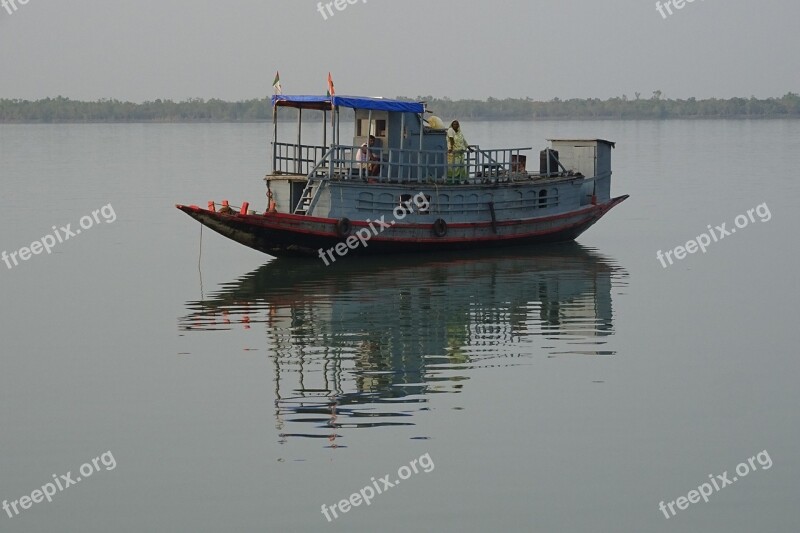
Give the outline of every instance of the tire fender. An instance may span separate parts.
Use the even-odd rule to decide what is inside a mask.
[[[336,233],[341,237],[346,237],[350,235],[352,231],[352,224],[350,220],[346,217],[338,220],[336,224]]]
[[[448,231],[447,224],[443,219],[439,218],[433,224],[432,228],[434,235],[438,237],[442,237],[446,236]]]

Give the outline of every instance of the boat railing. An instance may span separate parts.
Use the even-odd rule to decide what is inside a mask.
[[[488,180],[529,178],[532,174],[526,171],[527,152],[533,148],[482,149],[478,146],[471,146],[470,150],[449,154],[443,150],[395,149],[369,148],[370,157],[364,157],[362,162],[358,160],[359,146],[333,145],[329,154],[326,154],[327,167],[320,167],[330,179],[337,180],[359,179],[378,182],[403,183],[480,183]]]
[[[292,143],[285,143],[273,142],[273,172],[276,174],[286,174],[309,175],[312,169],[317,166],[320,161],[324,160],[328,147],[317,145],[307,145]]]

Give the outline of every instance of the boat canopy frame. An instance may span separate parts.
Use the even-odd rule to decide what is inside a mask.
[[[331,109],[335,107],[345,107],[353,109],[415,113],[425,113],[424,103],[419,102],[398,100],[375,97],[349,96],[327,96],[305,95],[273,95],[272,100],[273,106],[290,107],[301,109],[311,109],[320,110]]]
[[[328,111],[332,112],[331,128],[332,146],[341,145],[340,130],[340,107],[368,111],[371,123],[372,111],[383,111],[403,113],[402,121],[405,125],[405,113],[417,113],[421,122],[425,109],[425,104],[421,102],[408,101],[375,97],[352,96],[288,95],[277,94],[272,96],[271,100],[273,109],[273,138],[272,143],[273,163],[273,172],[280,171],[279,161],[294,161],[295,174],[303,175],[304,164],[314,166],[313,160],[325,153],[328,148]],[[323,139],[322,146],[302,145],[302,113],[306,110],[323,111]],[[277,110],[280,106],[298,109],[297,126],[297,144],[278,143]],[[423,143],[424,128],[420,128],[420,151]]]

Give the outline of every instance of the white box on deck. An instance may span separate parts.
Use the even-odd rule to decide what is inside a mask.
[[[602,176],[611,172],[611,151],[615,146],[614,142],[601,139],[549,139],[552,149],[558,152],[559,161],[568,170],[579,172],[587,177]]]

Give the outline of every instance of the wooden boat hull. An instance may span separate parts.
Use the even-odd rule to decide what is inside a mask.
[[[281,213],[247,214],[223,214],[192,206],[176,205],[178,209],[218,233],[241,244],[275,257],[319,255],[328,249],[347,249],[346,255],[361,255],[475,249],[542,243],[565,242],[574,240],[615,206],[629,197],[625,194],[598,205],[587,205],[570,212],[527,219],[491,222],[457,223],[447,225],[444,236],[430,224],[410,224],[357,220],[351,221],[349,231],[343,233],[340,219]],[[350,248],[346,246],[348,236],[355,237],[361,235],[361,240],[350,238]]]

